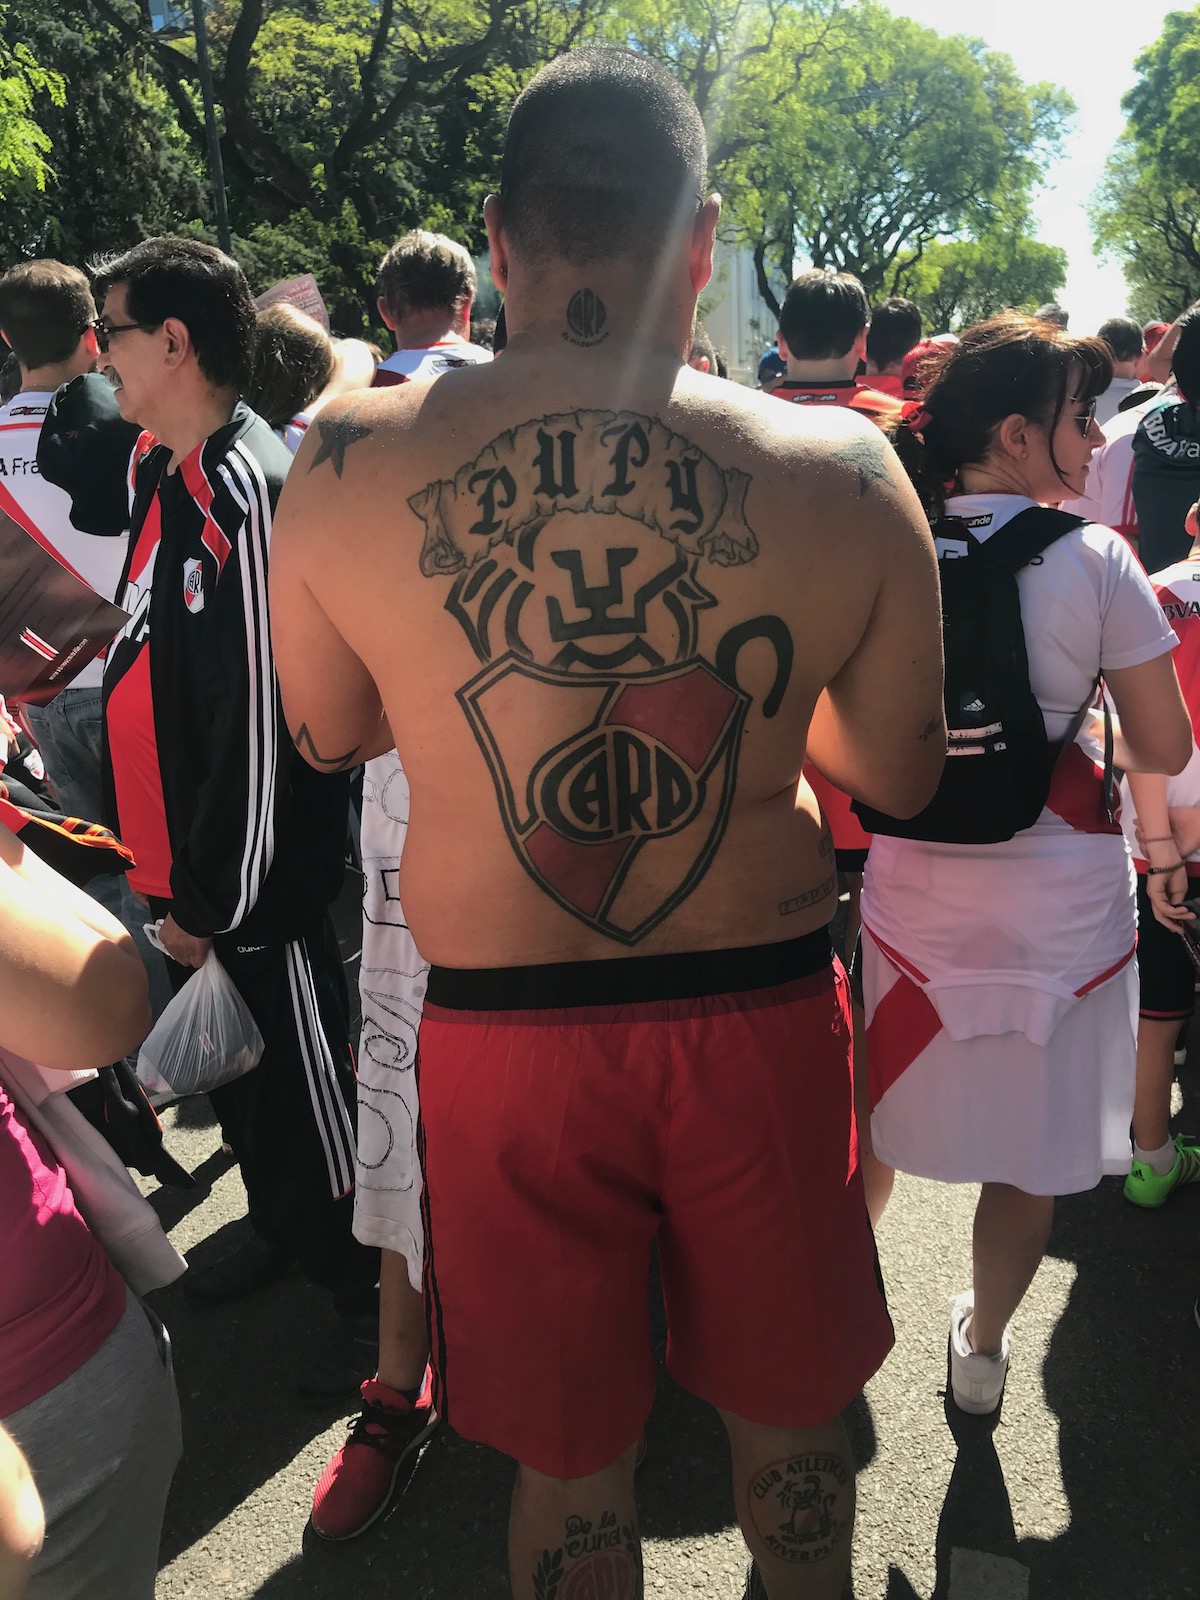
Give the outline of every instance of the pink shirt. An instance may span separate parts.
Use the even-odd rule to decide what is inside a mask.
[[[126,1304],[126,1284],[78,1212],[64,1172],[39,1135],[25,1127],[13,1103],[0,1085],[0,1417],[6,1417],[42,1397],[86,1363],[116,1328]]]

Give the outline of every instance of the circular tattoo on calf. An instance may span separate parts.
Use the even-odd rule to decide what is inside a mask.
[[[851,1474],[840,1458],[834,1454],[817,1453],[776,1460],[750,1480],[749,1503],[756,1530],[765,1545],[778,1559],[797,1564],[817,1563],[828,1557],[849,1535],[852,1524]]]

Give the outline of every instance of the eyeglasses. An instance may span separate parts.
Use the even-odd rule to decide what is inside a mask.
[[[1096,418],[1097,406],[1097,401],[1094,397],[1083,412],[1075,414],[1074,418],[1083,436],[1087,437]]]
[[[105,323],[101,318],[97,318],[90,325],[95,334],[100,353],[108,354],[112,337],[123,332],[136,330],[149,331],[161,326],[161,323],[147,322],[137,322],[113,325]]]

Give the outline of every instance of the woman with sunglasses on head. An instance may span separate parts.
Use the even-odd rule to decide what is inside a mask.
[[[1085,712],[1101,675],[1119,718],[1117,765],[1148,771],[1177,772],[1189,758],[1192,732],[1169,655],[1176,640],[1128,545],[1107,527],[1065,524],[1016,576],[1030,683],[1050,740],[1063,744],[1045,805],[1035,822],[998,843],[947,843],[875,834],[863,892],[863,972],[876,1156],[923,1178],[983,1184],[973,1230],[973,1287],[954,1301],[950,1339],[952,1392],[960,1409],[989,1414],[1000,1404],[1009,1358],[1008,1324],[1038,1268],[1049,1236],[1054,1196],[1090,1189],[1105,1175],[1128,1172],[1138,999],[1134,880],[1119,821],[1108,813],[1102,715]],[[1093,410],[1112,373],[1106,347],[1011,312],[967,331],[927,391],[921,412],[893,440],[932,520],[941,558],[968,552],[967,533],[985,545],[1021,513],[1083,492],[1091,455],[1103,441]],[[961,727],[975,707],[948,707],[948,721]]]

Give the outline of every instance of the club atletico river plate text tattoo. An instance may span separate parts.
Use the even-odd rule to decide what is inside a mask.
[[[408,501],[426,529],[420,564],[425,577],[452,579],[445,607],[462,627],[482,667],[456,694],[490,771],[508,838],[526,871],[564,910],[611,939],[632,945],[663,921],[701,881],[723,837],[735,789],[739,751],[752,700],[737,682],[737,656],[752,639],[766,639],[774,650],[775,676],[760,712],[774,716],[791,677],[792,635],[779,616],[760,616],[725,629],[708,658],[699,654],[699,614],[719,607],[702,577],[706,567],[731,568],[754,561],[759,545],[743,514],[749,476],[725,467],[658,421],[634,414],[587,410],[533,419],[494,439],[451,478],[431,483]],[[569,730],[548,749],[536,731],[549,726]]]

